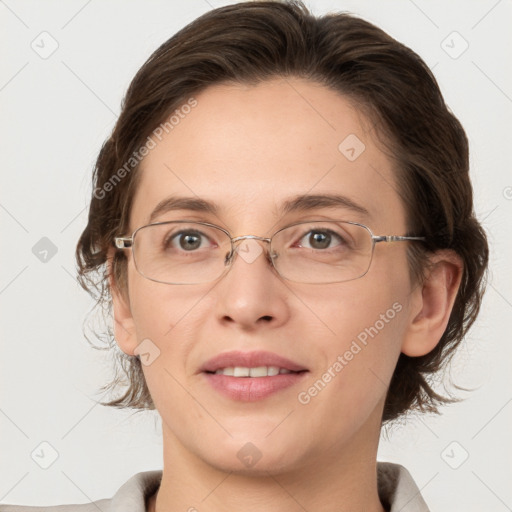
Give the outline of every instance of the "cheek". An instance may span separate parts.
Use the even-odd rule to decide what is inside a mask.
[[[164,284],[150,281],[133,270],[130,274],[130,305],[135,325],[138,340],[149,338],[158,344],[175,337],[175,328],[179,325],[176,331],[189,328],[194,322],[195,312],[198,300],[209,291],[206,286],[204,290],[194,287]]]
[[[197,369],[192,366],[190,355],[195,346],[205,320],[209,316],[209,312],[204,310],[205,298],[213,284],[202,287],[176,286],[153,282],[135,273],[130,276],[130,303],[138,344],[145,340],[151,340],[149,345],[155,355],[150,365],[143,367],[147,383],[154,398],[161,393],[174,390],[176,395],[180,396],[180,388],[177,382],[181,382]]]
[[[378,265],[376,261],[366,276],[360,279],[326,287],[315,296],[311,298],[311,303],[320,308],[319,312],[333,337],[337,340],[334,345],[338,349],[349,348],[352,341],[356,340],[363,346],[369,346],[373,339],[379,343],[372,343],[378,353],[382,350],[388,351],[393,344],[399,346],[404,332],[407,316],[406,312],[409,300],[410,288],[408,272],[405,261],[396,262],[396,265]]]
[[[378,294],[374,288],[373,294],[362,294],[360,289],[351,293],[347,290],[343,292],[343,297],[325,303],[325,319],[330,332],[320,342],[330,368],[336,361],[341,362],[343,369],[337,365],[338,370],[351,378],[363,382],[375,371],[375,378],[379,378],[387,384],[399,354],[405,327],[406,309],[403,296],[380,289]]]
[[[399,301],[390,302],[389,294],[373,295],[371,299],[359,300],[356,295],[345,301],[338,297],[338,307],[326,304],[326,312],[331,319],[329,327],[335,334],[330,333],[318,341],[317,350],[322,352],[321,363],[301,389],[297,398],[301,408],[311,424],[310,432],[323,431],[327,439],[337,438],[341,441],[351,438],[372,416],[374,421],[380,421],[379,408],[383,405],[387,391],[400,351],[400,341],[403,337],[405,309]]]
[[[362,416],[373,408],[384,397],[399,356],[408,320],[408,301],[410,286],[406,262],[397,260],[395,265],[376,265],[364,278],[324,288],[308,299],[325,326],[324,334],[316,339],[317,347],[323,353],[322,366],[309,382],[311,394],[306,388],[305,402],[317,394],[322,402],[343,404],[347,408],[357,407]]]

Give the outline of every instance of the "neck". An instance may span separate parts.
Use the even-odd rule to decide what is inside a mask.
[[[324,512],[347,512],[355,510],[364,510],[370,512],[384,512],[377,490],[376,460],[379,428],[376,435],[368,437],[369,432],[365,428],[358,432],[359,439],[353,439],[344,446],[333,446],[329,453],[311,457],[291,470],[277,473],[266,471],[251,475],[219,470],[185,449],[171,433],[164,428],[164,467],[160,489],[148,500],[148,512],[206,511],[221,512],[239,509],[248,512],[265,512],[317,510]]]

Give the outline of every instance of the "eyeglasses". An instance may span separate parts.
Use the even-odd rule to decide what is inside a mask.
[[[425,241],[425,237],[387,235],[377,236],[366,226],[355,222],[331,220],[307,221],[295,223],[278,230],[271,238],[249,235],[232,238],[228,231],[211,223],[181,220],[149,224],[134,231],[131,237],[116,237],[114,243],[119,250],[131,248],[136,269],[141,275],[150,280],[166,284],[199,284],[215,281],[229,271],[236,252],[243,255],[244,251],[237,245],[243,240],[250,239],[269,243],[268,258],[276,272],[284,279],[299,283],[322,284],[345,282],[364,276],[370,268],[375,245],[382,242]],[[244,252],[250,251],[247,245]]]

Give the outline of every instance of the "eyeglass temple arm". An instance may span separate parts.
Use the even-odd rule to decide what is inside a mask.
[[[426,237],[403,236],[391,235],[384,235],[380,236],[372,236],[372,240],[373,239],[375,243],[382,242],[389,242],[412,241],[425,241]]]
[[[115,247],[119,248],[117,249],[122,249],[129,248],[132,246],[133,242],[133,238],[131,237],[115,237],[114,242]]]

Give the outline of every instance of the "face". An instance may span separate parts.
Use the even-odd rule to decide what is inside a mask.
[[[127,323],[132,322],[132,334],[120,347],[131,355],[140,342],[150,339],[151,364],[143,366],[147,384],[163,422],[164,444],[169,451],[184,453],[227,471],[283,471],[376,448],[385,394],[397,360],[410,317],[413,285],[409,277],[405,243],[377,243],[370,269],[364,277],[346,282],[317,285],[292,282],[279,277],[266,257],[267,244],[252,241],[247,247],[264,249],[253,259],[237,255],[228,273],[216,281],[204,284],[172,285],[150,281],[137,273],[129,250]],[[280,228],[296,222],[311,220],[345,220],[369,225],[374,234],[406,234],[405,214],[392,165],[376,144],[371,125],[347,99],[321,85],[298,79],[277,79],[254,86],[226,85],[211,87],[196,96],[197,105],[173,127],[144,159],[130,220],[132,230],[149,223],[154,207],[171,196],[200,198],[217,204],[217,212],[184,209],[161,211],[152,221],[187,220],[209,222],[226,228],[233,237],[249,234],[268,237]],[[362,209],[340,204],[283,213],[282,204],[300,195],[340,194]],[[281,374],[264,377],[239,377],[208,373],[220,368],[278,366]]]

